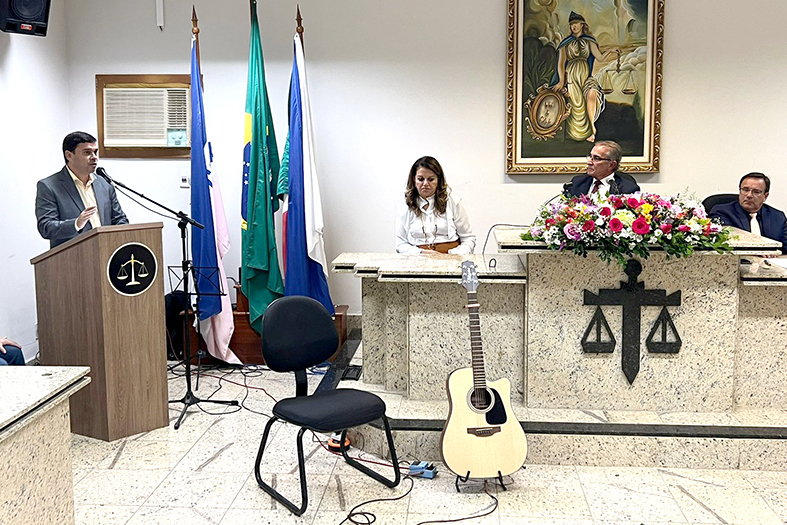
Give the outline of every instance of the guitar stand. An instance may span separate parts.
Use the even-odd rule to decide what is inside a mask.
[[[460,487],[459,486],[459,482],[465,483],[469,480],[470,476],[470,470],[464,477],[457,475],[455,482],[456,492],[461,493]],[[508,490],[504,483],[502,474],[499,469],[498,475],[495,479],[497,480],[504,491]]]

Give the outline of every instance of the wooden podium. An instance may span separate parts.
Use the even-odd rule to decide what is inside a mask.
[[[154,223],[98,227],[48,251],[31,260],[35,273],[40,359],[41,365],[60,366],[89,366],[92,382],[71,398],[71,429],[76,433],[109,441],[168,425],[164,299],[163,282],[166,272],[163,262],[161,235],[163,223]]]

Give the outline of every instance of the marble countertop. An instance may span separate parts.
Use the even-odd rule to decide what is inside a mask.
[[[479,254],[465,255],[435,254],[427,255],[409,255],[389,253],[342,253],[332,261],[332,271],[336,273],[352,273],[359,277],[375,277],[382,281],[434,281],[457,280],[461,278],[461,263],[467,259],[476,263],[479,280],[485,282],[524,282],[526,278],[526,268],[521,256],[517,254],[496,254],[483,256]]]
[[[78,383],[88,384],[90,379],[85,377],[90,371],[89,367],[29,366],[2,366],[0,370],[0,423],[0,433],[29,413],[46,404],[49,400]]]
[[[732,232],[730,243],[734,255],[759,255],[780,254],[781,243],[740,229],[728,227]],[[525,228],[503,227],[496,227],[494,232],[498,245],[498,250],[502,252],[553,253],[555,252],[547,248],[545,243],[540,241],[526,241],[521,239],[520,235],[525,232]],[[713,251],[702,251],[701,254],[717,254]]]
[[[740,278],[743,284],[747,286],[755,286],[759,285],[774,286],[787,286],[787,269],[776,263],[776,260],[753,256],[749,256],[741,259],[740,272]],[[787,257],[779,257],[779,262],[787,261]]]

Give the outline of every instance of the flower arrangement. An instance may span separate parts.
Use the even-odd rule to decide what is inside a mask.
[[[542,206],[534,223],[521,237],[525,240],[544,241],[551,250],[569,250],[578,255],[586,256],[589,249],[597,250],[601,258],[609,263],[614,258],[622,267],[631,256],[648,257],[652,246],[660,246],[669,256],[688,257],[696,249],[712,249],[719,253],[730,252],[729,242],[730,232],[724,229],[720,223],[707,217],[704,207],[694,199],[679,195],[668,197],[642,192],[628,195],[606,195],[598,193],[569,198],[564,196],[559,200]]]

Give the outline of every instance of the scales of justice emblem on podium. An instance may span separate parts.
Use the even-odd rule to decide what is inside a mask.
[[[667,307],[681,305],[681,292],[677,291],[668,295],[664,289],[645,289],[645,283],[637,280],[642,271],[641,263],[631,258],[627,263],[625,270],[629,281],[620,281],[620,287],[616,289],[602,289],[596,294],[584,289],[584,305],[596,305],[596,310],[581,340],[582,349],[586,353],[612,353],[616,345],[616,341],[600,306],[622,306],[622,369],[629,383],[632,384],[640,369],[640,344],[641,308],[648,306],[661,306],[662,310],[655,322],[646,340],[647,350],[652,353],[678,353],[682,342]]]
[[[107,276],[111,285],[119,294],[127,296],[134,296],[142,294],[152,285],[155,280],[158,268],[156,257],[148,247],[140,243],[127,243],[117,248],[109,259],[107,266]]]

